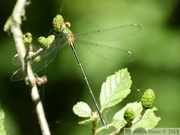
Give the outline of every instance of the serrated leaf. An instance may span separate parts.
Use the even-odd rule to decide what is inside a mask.
[[[120,127],[125,125],[126,123],[124,119],[124,113],[127,108],[129,108],[133,109],[134,113],[134,115],[135,117],[139,115],[142,111],[143,109],[140,102],[139,103],[137,102],[132,102],[134,103],[130,103],[128,104],[115,114],[113,118],[113,126],[117,129],[121,128]]]
[[[151,108],[153,109],[147,109],[140,121],[135,124],[130,128],[132,129],[141,128],[150,129],[155,127],[161,119],[161,118],[156,116],[154,112],[155,111],[158,109],[155,107]]]
[[[73,112],[80,117],[91,117],[91,110],[87,103],[80,101],[82,102],[79,102],[75,105],[73,107]]]
[[[115,73],[115,74],[108,77],[107,76],[106,82],[103,83],[101,89],[100,98],[101,110],[105,110],[103,109],[111,107],[117,104],[123,100],[130,92],[130,88],[132,83],[131,78],[127,69],[123,69],[116,72]]]
[[[6,135],[6,132],[4,128],[4,123],[5,115],[4,111],[0,108],[0,135]]]

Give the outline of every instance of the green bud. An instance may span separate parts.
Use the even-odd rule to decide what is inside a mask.
[[[56,15],[56,16],[53,20],[52,25],[53,23],[53,29],[56,31],[61,32],[62,31],[65,26],[66,28],[63,17],[60,15]]]
[[[3,30],[6,32],[9,30],[12,23],[12,17],[10,16],[7,20],[4,26]]]
[[[44,37],[42,36],[38,38],[38,43],[44,46],[46,46],[47,42],[47,39]]]
[[[46,44],[47,43],[49,45],[54,41],[55,37],[54,35],[49,35],[47,38]]]
[[[142,97],[141,102],[143,108],[146,109],[152,108],[154,105],[155,99],[155,95],[153,90],[151,89],[149,89],[145,91]]]
[[[32,41],[32,34],[29,32],[28,32],[24,34],[23,37],[23,41],[25,45],[30,45]]]
[[[38,38],[38,42],[44,47],[49,48],[50,44],[54,41],[55,37],[54,35],[51,35],[46,38],[42,36]]]
[[[40,58],[42,57],[38,56],[36,57],[35,58],[35,62],[38,62],[42,59]]]
[[[124,119],[128,122],[131,122],[135,117],[135,116],[134,112],[132,108],[127,108],[125,111],[124,115]]]

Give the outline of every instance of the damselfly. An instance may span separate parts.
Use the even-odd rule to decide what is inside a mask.
[[[91,32],[87,32],[78,34],[73,34],[69,28],[70,27],[70,23],[64,22],[64,20],[61,15],[58,15],[54,18],[53,23],[55,36],[56,38],[51,42],[53,43],[48,44],[48,47],[43,47],[39,49],[44,50],[44,51],[37,56],[40,56],[40,60],[36,60],[34,56],[30,61],[34,73],[38,72],[44,68],[50,63],[52,62],[54,58],[58,53],[60,49],[69,44],[74,54],[82,73],[88,87],[89,92],[91,95],[94,103],[103,125],[107,125],[106,124],[101,114],[100,110],[98,106],[86,75],[79,58],[74,45],[76,43],[80,44],[84,46],[90,51],[98,56],[99,56],[105,59],[113,61],[119,61],[116,59],[119,59],[123,61],[129,62],[133,60],[133,56],[131,52],[123,49],[105,45],[104,45],[92,42],[95,41],[103,41],[103,42],[119,40],[136,34],[140,32],[142,29],[141,25],[135,24],[130,24],[122,25],[114,27],[97,30]],[[21,80],[25,77],[21,68],[18,70],[12,75],[11,80],[13,81],[17,81]]]

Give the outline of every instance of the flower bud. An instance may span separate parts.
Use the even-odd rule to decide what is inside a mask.
[[[134,112],[132,108],[127,108],[125,111],[124,115],[124,119],[128,122],[131,122],[135,117],[135,116]]]
[[[145,91],[142,97],[141,102],[143,109],[148,109],[153,107],[154,105],[155,99],[155,95],[153,90],[151,89],[149,89]]]
[[[32,41],[32,34],[29,32],[28,32],[24,34],[23,37],[23,41],[25,45],[30,45]]]

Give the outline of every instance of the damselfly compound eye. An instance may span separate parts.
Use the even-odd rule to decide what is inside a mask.
[[[69,28],[70,28],[71,25],[70,22],[65,22],[66,27]]]

